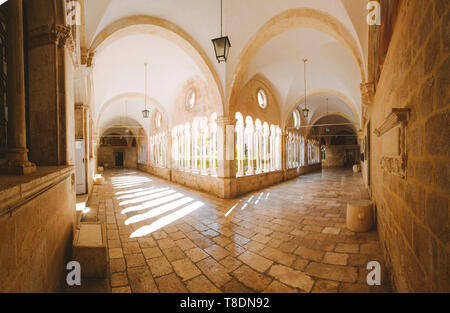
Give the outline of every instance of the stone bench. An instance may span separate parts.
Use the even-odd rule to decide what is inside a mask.
[[[348,229],[355,232],[367,232],[372,228],[373,224],[373,206],[372,201],[368,200],[355,200],[353,201],[349,201],[347,205],[347,218],[346,220]]]
[[[82,222],[78,230],[75,231],[72,253],[73,253],[73,261],[79,262],[81,266],[81,276],[87,278],[105,278],[107,271],[107,257],[106,234],[104,223],[90,222]]]
[[[101,175],[98,174],[94,176],[94,184],[97,185],[103,185],[105,182],[105,178]]]

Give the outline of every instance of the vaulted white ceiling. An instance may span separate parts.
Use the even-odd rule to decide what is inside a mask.
[[[316,30],[301,28],[285,32],[269,41],[266,45],[262,47],[251,63],[247,75],[247,80],[256,74],[261,74],[269,80],[276,89],[283,116],[295,106],[303,102],[298,101],[304,97],[304,70],[303,57],[308,59],[306,66],[307,90],[308,94],[322,90],[328,90],[340,92],[354,103],[360,104],[360,91],[358,82],[360,78],[359,69],[354,60],[347,50],[332,37],[322,32]],[[351,107],[341,100],[333,102],[342,105],[336,110],[343,111]],[[311,98],[309,108],[314,115],[316,110],[320,108]]]
[[[220,64],[216,61],[211,39],[220,36],[220,0],[85,0],[85,47],[89,48],[100,33],[108,26],[122,18],[145,15],[164,19],[178,26],[193,39],[211,64],[219,79],[225,98],[228,95],[239,58],[246,45],[262,26],[275,16],[290,9],[297,8],[312,8],[330,15],[345,26],[356,43],[364,66],[367,61],[367,33],[365,0],[224,0],[224,33],[230,37],[232,46],[228,62]],[[275,37],[263,46],[252,61],[247,73],[247,79],[258,73],[266,77],[275,88],[284,114],[288,112],[303,94],[303,70],[302,57],[308,57],[308,91],[329,89],[341,93],[355,104],[360,115],[360,101],[359,86],[361,79],[358,67],[346,49],[332,37],[312,29],[293,29]],[[166,39],[153,35],[143,34],[124,37],[107,46],[95,57],[94,78],[95,102],[98,113],[103,105],[118,95],[129,93],[143,93],[144,89],[144,61],[149,61],[149,95],[164,107],[169,115],[173,110],[175,99],[183,83],[191,77],[202,73],[196,64],[183,49]],[[349,109],[348,103],[341,102],[338,109],[342,112]],[[312,100],[310,108],[314,109]]]
[[[147,89],[148,95],[163,107],[169,117],[173,111],[176,99],[184,83],[189,79],[196,75],[202,76],[202,74],[192,59],[178,46],[166,39],[150,34],[143,34],[139,35],[132,35],[118,39],[101,51],[96,57],[93,73],[94,83],[96,112],[100,113],[104,105],[116,98],[126,94],[145,94],[145,70],[144,63],[148,62],[148,74]],[[129,111],[137,113],[134,119],[138,119],[144,109],[144,98],[137,100],[122,98],[122,103],[129,100]],[[105,110],[105,114],[112,114],[109,110]],[[121,114],[123,110],[119,110],[115,114]]]

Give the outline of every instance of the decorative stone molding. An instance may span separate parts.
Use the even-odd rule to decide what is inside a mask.
[[[400,123],[404,126],[406,126],[408,121],[410,110],[409,108],[393,108],[391,113],[389,114],[381,126],[376,129],[375,129],[374,133],[379,137],[383,136],[386,133],[396,126]]]
[[[362,116],[367,119],[368,119],[368,108],[372,106],[375,96],[375,90],[376,92],[375,84],[374,82],[370,82],[368,83],[364,83],[360,85],[361,96],[362,106]]]
[[[81,65],[85,65],[86,67],[90,68],[94,67],[94,59],[95,53],[91,51],[88,49],[82,49],[81,52]]]
[[[407,167],[406,130],[410,109],[406,108],[394,108],[384,121],[374,132],[379,137],[383,136],[383,145],[382,143],[383,153],[380,162],[381,168],[386,171],[401,178],[406,179],[407,173],[406,171]]]
[[[33,48],[44,45],[51,44],[56,44],[60,46],[65,46],[73,50],[75,49],[75,44],[72,35],[71,27],[60,24],[46,24],[34,29],[30,31],[28,37],[29,43],[29,47]]]

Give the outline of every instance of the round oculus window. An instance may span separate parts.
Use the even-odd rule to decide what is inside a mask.
[[[186,109],[190,110],[194,107],[196,103],[197,97],[196,93],[194,89],[191,89],[187,92],[186,97],[186,101],[185,105]]]
[[[262,109],[265,109],[267,106],[267,97],[266,93],[263,89],[259,89],[257,94],[257,98],[258,104]]]

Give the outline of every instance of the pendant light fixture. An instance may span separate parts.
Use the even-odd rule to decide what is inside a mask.
[[[309,114],[309,109],[307,107],[307,95],[306,86],[307,88],[306,81],[306,62],[309,60],[305,58],[303,59],[304,65],[304,88],[305,98],[304,96],[305,102],[305,106],[303,110],[303,114],[306,120],[308,118]]]
[[[212,39],[213,44],[214,46],[216,58],[220,64],[222,62],[227,62],[228,54],[229,54],[229,50],[231,46],[228,36],[223,36],[223,2],[224,1],[220,0],[221,8],[221,36],[218,38]]]
[[[328,116],[328,104],[329,100],[330,99],[326,98],[327,103],[326,110],[326,116]],[[326,128],[326,133],[329,133],[330,131],[330,130],[327,126]]]
[[[144,63],[145,69],[145,100],[144,98],[145,103],[145,107],[143,111],[142,110],[143,118],[145,119],[149,118],[150,112],[147,108],[147,69],[148,63]]]

